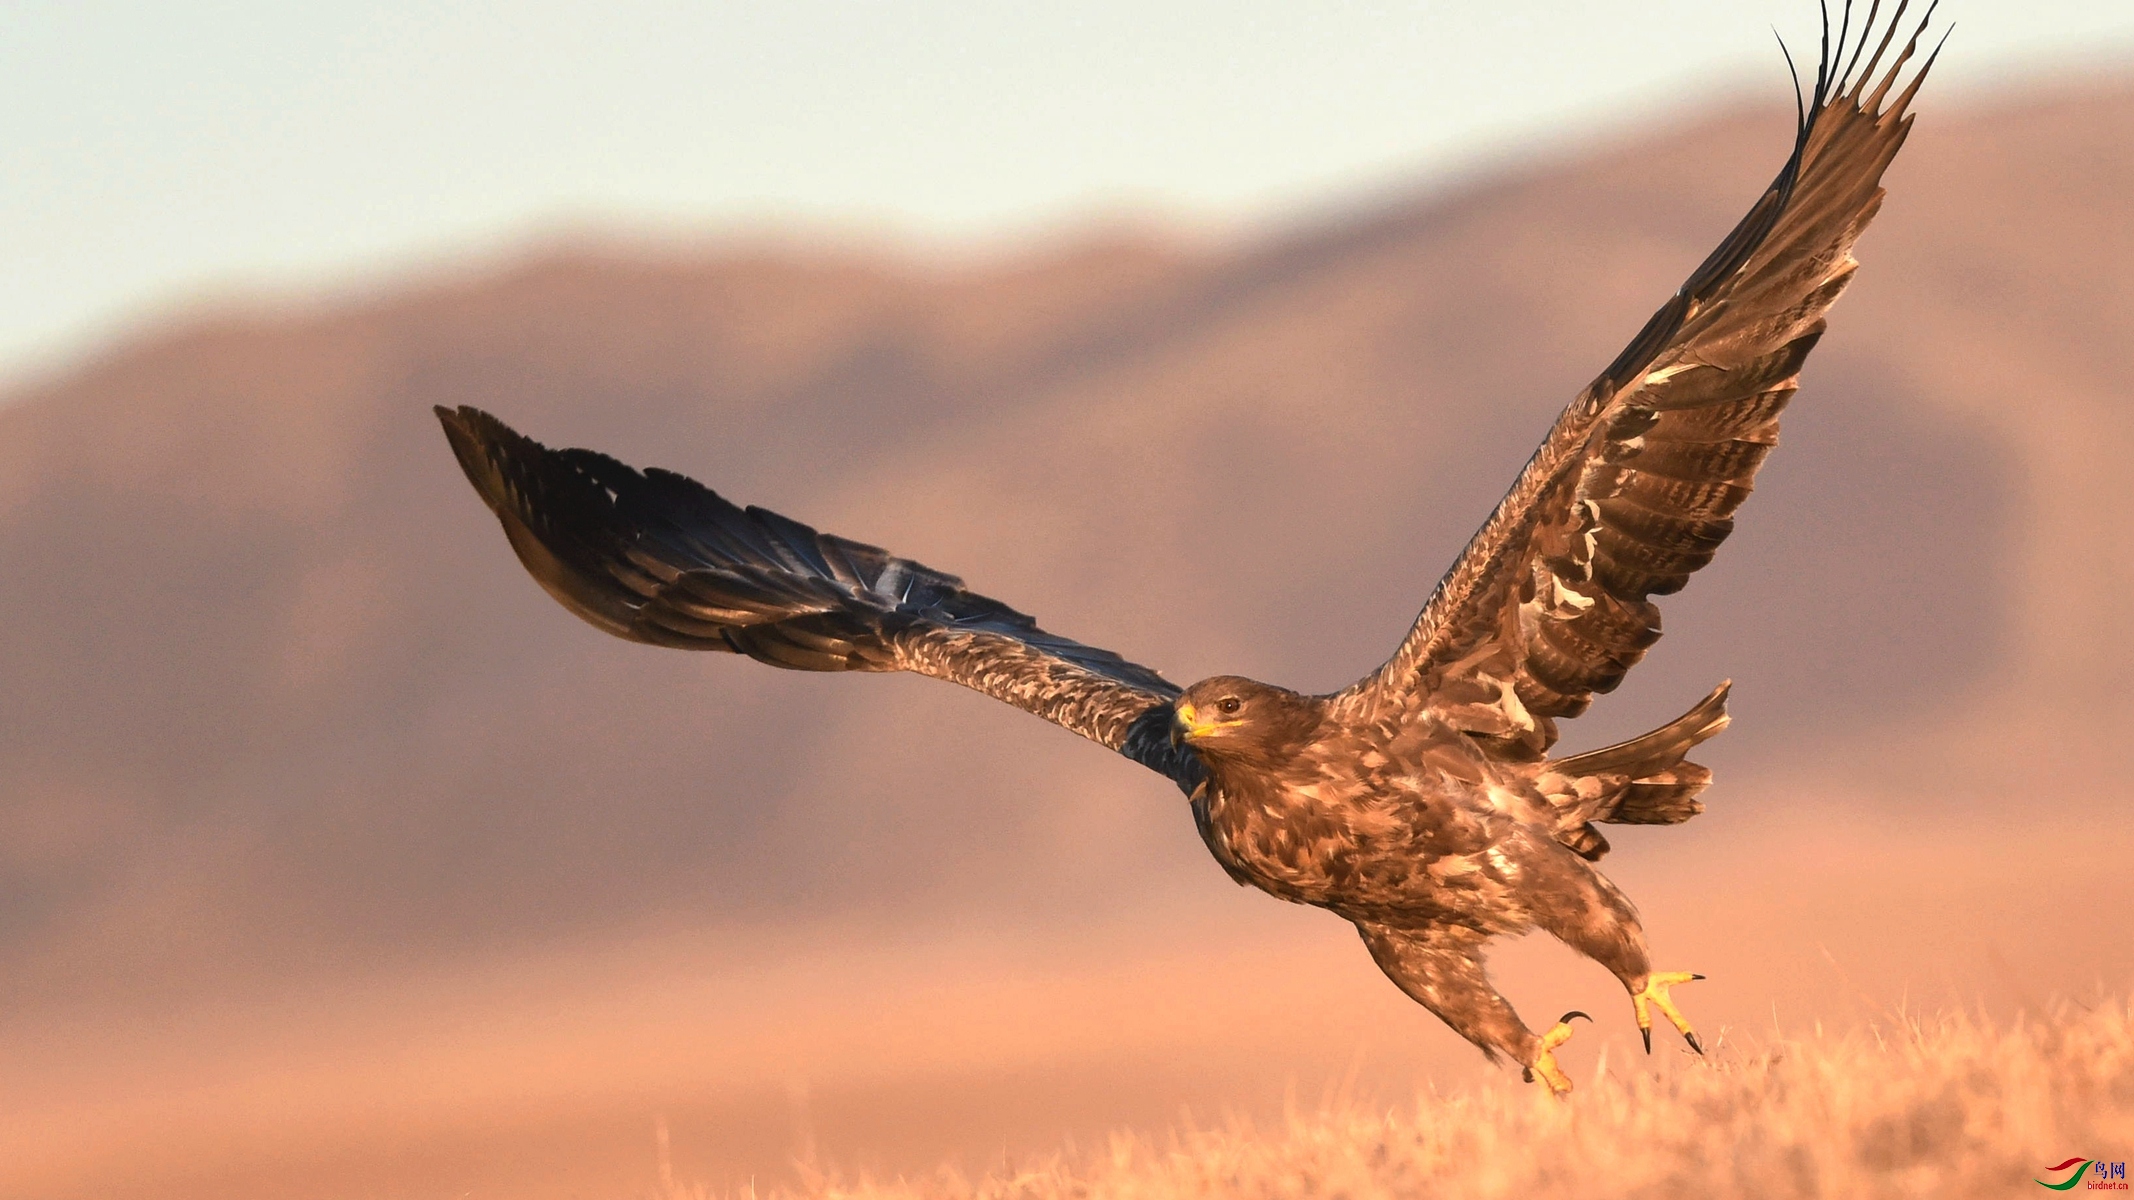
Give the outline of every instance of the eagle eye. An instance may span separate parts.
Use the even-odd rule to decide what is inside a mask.
[[[1238,698],[1234,697],[1226,697],[1219,701],[1217,707],[1219,712],[1225,715],[1233,715],[1241,710],[1241,702]]]

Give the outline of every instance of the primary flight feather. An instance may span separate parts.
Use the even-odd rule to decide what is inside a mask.
[[[1482,955],[1491,938],[1541,928],[1611,970],[1628,990],[1648,1048],[1654,1009],[1702,1050],[1669,990],[1697,975],[1654,971],[1633,905],[1593,865],[1609,848],[1598,824],[1675,824],[1696,814],[1711,773],[1685,756],[1726,726],[1725,685],[1662,729],[1605,749],[1552,759],[1557,725],[1615,687],[1661,633],[1654,597],[1678,591],[1729,534],[1829,310],[1857,267],[1851,249],[1883,199],[1879,179],[1909,132],[1908,107],[1933,59],[1907,76],[1925,20],[1898,44],[1905,2],[1882,24],[1877,0],[1854,38],[1849,3],[1835,38],[1828,29],[1790,157],[1745,217],[1609,367],[1570,403],[1386,663],[1345,691],[1316,697],[1230,675],[1181,688],[1150,669],[1046,631],[1024,613],[967,589],[959,578],[758,508],[738,506],[678,473],[634,469],[591,450],[550,450],[475,408],[436,410],[457,458],[530,573],[563,605],[610,634],[663,646],[738,653],[779,667],[821,671],[913,671],[972,687],[1120,752],[1177,782],[1212,855],[1236,880],[1355,922],[1376,962],[1400,988],[1493,1058],[1503,1054],[1560,1094],[1571,1086],[1553,1059],[1577,1012],[1536,1036],[1489,983]]]

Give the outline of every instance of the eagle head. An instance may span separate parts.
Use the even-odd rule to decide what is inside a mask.
[[[1235,676],[1215,676],[1192,685],[1174,702],[1171,736],[1174,745],[1189,745],[1205,757],[1278,760],[1310,740],[1320,725],[1320,701],[1282,688]]]

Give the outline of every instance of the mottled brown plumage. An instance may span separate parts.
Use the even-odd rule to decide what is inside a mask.
[[[1729,533],[1830,308],[1856,268],[1850,248],[1881,203],[1880,177],[1910,128],[1905,110],[1932,60],[1897,87],[1917,48],[1917,28],[1889,59],[1906,4],[1880,29],[1877,0],[1854,40],[1847,21],[1825,44],[1791,157],[1744,219],[1606,371],[1572,401],[1385,665],[1339,694],[1314,696],[1224,675],[1181,690],[1154,671],[1042,630],[1027,615],[968,590],[957,578],[756,508],[740,508],[681,475],[633,469],[589,450],[548,450],[475,409],[437,410],[456,455],[530,573],[565,606],[610,634],[659,645],[738,653],[794,670],[914,671],[968,686],[1062,725],[1171,777],[1188,796],[1203,841],[1234,880],[1350,919],[1389,978],[1490,1056],[1507,1055],[1560,1091],[1569,1086],[1551,1057],[1568,1024],[1537,1038],[1488,982],[1482,955],[1491,938],[1541,928],[1610,969],[1630,991],[1641,1028],[1655,1006],[1697,1045],[1667,990],[1695,976],[1653,972],[1633,905],[1592,864],[1608,850],[1598,824],[1675,824],[1696,814],[1710,773],[1685,755],[1726,726],[1725,685],[1667,727],[1613,747],[1555,759],[1556,723],[1615,686],[1660,635],[1654,597],[1679,590]]]

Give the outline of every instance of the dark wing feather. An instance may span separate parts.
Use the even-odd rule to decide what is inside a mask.
[[[965,588],[962,580],[868,545],[823,533],[766,509],[738,507],[685,476],[656,469],[641,472],[591,450],[550,450],[475,408],[436,410],[458,460],[533,578],[568,609],[609,634],[659,646],[740,653],[778,667],[822,671],[913,671],[971,687],[1128,755],[1190,788],[1200,781],[1196,760],[1169,744],[1170,703],[1181,690],[1152,669],[1042,630],[1028,615]]]
[[[1574,716],[1615,686],[1661,634],[1653,597],[1678,591],[1727,536],[1761,462],[1777,441],[1779,415],[1796,389],[1798,370],[1824,329],[1824,314],[1853,275],[1852,246],[1881,203],[1880,177],[1905,140],[1912,119],[1904,112],[1933,60],[1891,96],[1926,24],[1923,20],[1883,74],[1876,76],[1906,11],[1901,2],[1864,66],[1852,75],[1877,26],[1878,0],[1849,52],[1845,31],[1832,46],[1826,14],[1822,60],[1788,162],[1743,220],[1600,377],[1568,406],[1498,507],[1445,576],[1398,652],[1383,666],[1335,699],[1362,719],[1403,719],[1426,707],[1510,760],[1538,760],[1555,740],[1554,718]]]

